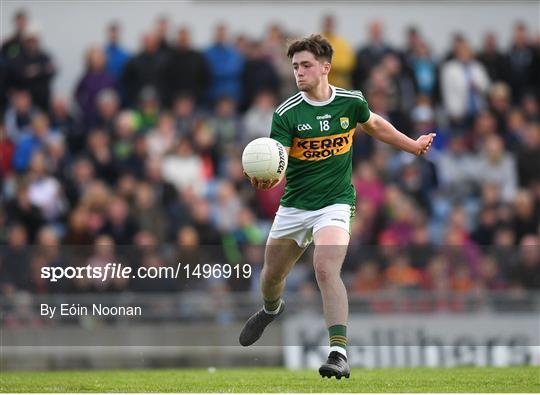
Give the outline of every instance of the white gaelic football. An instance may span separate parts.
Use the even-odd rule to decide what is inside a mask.
[[[288,161],[287,153],[283,145],[274,139],[264,137],[258,138],[250,142],[245,148],[242,155],[242,163],[244,171],[251,177],[255,177],[262,180],[271,180],[280,178],[284,174],[287,167]]]

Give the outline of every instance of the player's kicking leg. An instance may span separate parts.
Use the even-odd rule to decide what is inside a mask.
[[[342,228],[335,226],[326,226],[315,232],[314,237],[315,248],[314,255],[314,265],[317,281],[322,295],[324,315],[329,332],[330,344],[330,352],[327,362],[320,367],[319,372],[323,377],[349,378],[350,373],[346,352],[347,340],[346,328],[348,317],[348,302],[346,290],[340,274],[342,265],[346,254],[349,241],[349,233]]]
[[[265,252],[265,260],[260,279],[262,296],[264,300],[264,306],[247,320],[238,340],[242,346],[249,346],[258,340],[262,335],[265,328],[278,316],[284,311],[284,303],[281,298],[285,284],[285,278],[303,252],[304,248],[299,247],[295,241],[290,239],[277,239],[269,238],[267,244]]]

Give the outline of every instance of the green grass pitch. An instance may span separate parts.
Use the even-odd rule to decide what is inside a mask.
[[[275,393],[300,392],[329,392],[333,393],[386,392],[519,392],[540,393],[540,367],[514,367],[510,368],[458,368],[440,369],[436,368],[384,369],[352,369],[351,379],[321,379],[317,372],[311,370],[291,371],[281,368],[252,368],[218,369],[213,373],[205,369],[172,369],[138,370],[24,372],[0,372],[0,391],[6,392],[193,392]]]

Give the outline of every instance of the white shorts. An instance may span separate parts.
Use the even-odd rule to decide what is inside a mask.
[[[354,208],[347,204],[335,204],[313,211],[280,206],[276,214],[269,236],[270,238],[279,239],[292,239],[302,248],[307,246],[313,241],[313,234],[323,227],[330,226],[336,226],[341,228],[350,233],[350,222],[353,215],[354,217]]]

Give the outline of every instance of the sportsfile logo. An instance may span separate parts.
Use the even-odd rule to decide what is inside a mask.
[[[348,153],[352,146],[353,136],[356,129],[351,129],[349,132],[327,136],[310,138],[301,138],[295,137],[293,140],[293,144],[290,152],[290,156],[301,160],[317,161],[327,159],[331,157]]]

